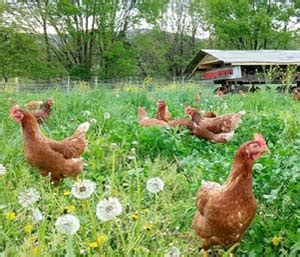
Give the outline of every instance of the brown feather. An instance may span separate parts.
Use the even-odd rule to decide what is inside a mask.
[[[240,241],[243,235],[251,223],[255,215],[257,206],[255,198],[252,191],[252,167],[255,160],[250,153],[257,153],[252,149],[258,149],[254,147],[260,147],[260,151],[266,151],[269,149],[255,138],[254,140],[246,143],[240,147],[235,155],[231,172],[226,182],[222,185],[212,182],[204,182],[197,193],[196,202],[196,206],[197,210],[193,222],[193,227],[196,233],[202,240],[202,246],[204,250],[208,250],[212,245],[223,245],[230,246]]]
[[[49,139],[42,135],[37,122],[33,114],[28,111],[13,107],[11,111],[11,116],[17,115],[21,116],[22,132],[23,130],[24,150],[25,158],[28,163],[39,170],[41,175],[46,176],[51,175],[51,181],[56,184],[64,177],[72,176],[73,177],[78,175],[83,170],[83,162],[79,157],[85,149],[87,142],[85,138],[85,133],[76,133],[71,137],[61,141],[57,141]]]

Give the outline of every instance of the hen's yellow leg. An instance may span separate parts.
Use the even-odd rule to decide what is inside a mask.
[[[209,256],[207,251],[203,250],[202,257],[208,257]]]

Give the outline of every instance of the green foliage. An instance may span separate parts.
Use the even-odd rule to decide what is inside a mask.
[[[283,4],[280,6],[275,2],[256,0],[258,1],[243,0],[239,1],[229,0],[207,0],[205,4],[207,21],[214,35],[221,40],[222,44],[219,46],[231,49],[266,49],[270,48],[279,49],[283,49],[288,48],[292,37],[292,33],[287,31],[286,27],[290,17],[294,15],[295,9],[289,7],[285,8]]]
[[[138,88],[131,86],[121,89],[89,91],[74,91],[67,95],[63,92],[53,91],[36,94],[12,94],[0,92],[0,147],[0,163],[4,164],[8,173],[0,179],[0,250],[4,256],[62,256],[66,254],[66,238],[56,232],[54,225],[56,218],[66,212],[66,206],[75,205],[75,214],[80,218],[81,228],[68,246],[69,252],[74,251],[77,257],[81,249],[85,252],[82,256],[163,256],[172,245],[179,248],[183,256],[199,256],[199,243],[194,234],[191,225],[195,210],[195,194],[203,179],[222,183],[228,175],[234,153],[241,144],[251,139],[255,131],[263,134],[272,153],[261,158],[254,169],[254,193],[258,202],[258,210],[255,219],[246,233],[237,251],[237,256],[299,256],[299,214],[300,206],[299,195],[300,185],[299,181],[300,119],[299,115],[300,105],[287,94],[278,94],[274,92],[249,94],[243,97],[238,95],[230,95],[221,99],[214,96],[210,87],[165,85],[153,87],[150,80],[146,86]],[[21,105],[30,100],[43,100],[49,97],[55,98],[54,109],[48,122],[42,126],[43,133],[52,138],[62,139],[70,135],[80,123],[93,118],[97,118],[97,123],[92,125],[88,133],[89,146],[83,156],[86,165],[80,177],[94,180],[97,184],[96,193],[85,203],[63,193],[70,190],[74,180],[67,178],[56,188],[50,185],[48,179],[38,175],[37,171],[25,162],[22,147],[22,137],[19,124],[15,124],[8,116],[10,106],[9,97],[16,99]],[[184,117],[184,107],[191,103],[200,89],[202,93],[200,108],[220,114],[245,110],[246,114],[232,141],[227,144],[213,144],[191,136],[186,130],[172,130],[139,127],[136,110],[139,105],[144,105],[151,118],[155,115],[157,98],[164,99],[168,105],[173,117]],[[18,194],[28,187],[33,187],[41,191],[42,199],[38,202],[38,206],[47,218],[41,224],[33,225],[33,230],[29,233],[24,232],[24,226],[31,224],[30,212],[21,208],[17,200]],[[109,222],[97,221],[93,226],[96,201],[112,195],[118,197],[123,205],[123,213],[117,220]],[[165,189],[156,196],[150,194],[146,189],[146,180],[158,176],[165,182]],[[107,235],[108,239],[100,248],[91,249],[90,244],[97,239],[94,231]],[[6,214],[12,211],[16,212],[16,220],[8,220]],[[114,170],[113,190],[106,189],[112,184],[112,174]],[[87,117],[83,115],[84,110],[89,110],[92,114]],[[110,112],[110,119],[104,119],[104,112]],[[117,143],[117,148],[113,150],[111,143]],[[136,161],[127,158],[132,155],[136,156]],[[132,218],[137,212],[138,220]]]
[[[126,48],[123,42],[119,41],[117,42],[113,42],[110,47],[104,55],[103,58],[105,61],[105,65],[104,69],[100,74],[104,77],[122,77],[133,76],[137,75],[138,71],[137,62],[137,55],[135,50],[128,47]]]

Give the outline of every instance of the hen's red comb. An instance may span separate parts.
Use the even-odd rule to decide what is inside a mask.
[[[187,106],[186,108],[185,106],[185,113],[189,114],[189,116],[192,110],[193,110],[191,106]]]
[[[14,105],[10,110],[10,116],[13,117],[16,111],[20,110],[20,106],[18,105]]]
[[[261,146],[266,146],[267,145],[265,140],[263,136],[261,134],[257,133],[255,133],[254,136],[254,140],[258,142]]]

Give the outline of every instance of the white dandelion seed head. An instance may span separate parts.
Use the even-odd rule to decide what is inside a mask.
[[[94,192],[96,188],[96,183],[90,180],[81,180],[83,181],[79,181],[73,184],[71,192],[74,197],[78,199],[88,199]]]
[[[20,193],[18,197],[18,201],[23,208],[27,208],[30,207],[36,202],[40,199],[40,194],[37,190],[33,188],[30,188],[25,191]]]
[[[165,255],[165,257],[179,257],[180,255],[180,251],[179,249],[175,247],[171,247],[171,249],[170,247]]]
[[[127,158],[129,160],[134,160],[135,158],[136,157],[132,155],[128,155]]]
[[[256,163],[253,165],[253,169],[256,170],[258,170],[259,171],[263,169],[265,167],[260,163]]]
[[[99,220],[106,221],[114,219],[114,218],[122,213],[122,206],[118,198],[112,197],[108,198],[110,199],[105,199],[101,201],[99,201],[96,207],[96,214]]]
[[[106,112],[104,114],[104,119],[109,119],[111,117],[110,113]]]
[[[32,213],[31,217],[32,221],[33,224],[37,224],[43,220],[44,220],[44,217],[41,211],[37,208],[32,208]]]
[[[3,165],[3,164],[0,163],[0,176],[4,176],[6,173],[6,169]]]
[[[74,234],[78,231],[80,227],[80,223],[78,218],[75,216],[70,214],[66,214],[66,215],[61,216],[56,220],[55,225],[56,229],[60,232],[66,234]]]
[[[86,109],[83,113],[83,116],[86,117],[90,116],[91,114],[91,112],[87,110]]]
[[[157,193],[161,191],[163,191],[164,187],[164,182],[158,177],[154,177],[156,178],[152,178],[148,180],[146,186],[147,190],[151,193]]]
[[[117,144],[116,143],[112,143],[111,145],[112,149],[116,149],[117,148]]]
[[[98,121],[94,118],[91,118],[90,121],[91,124],[96,124],[97,122]]]

